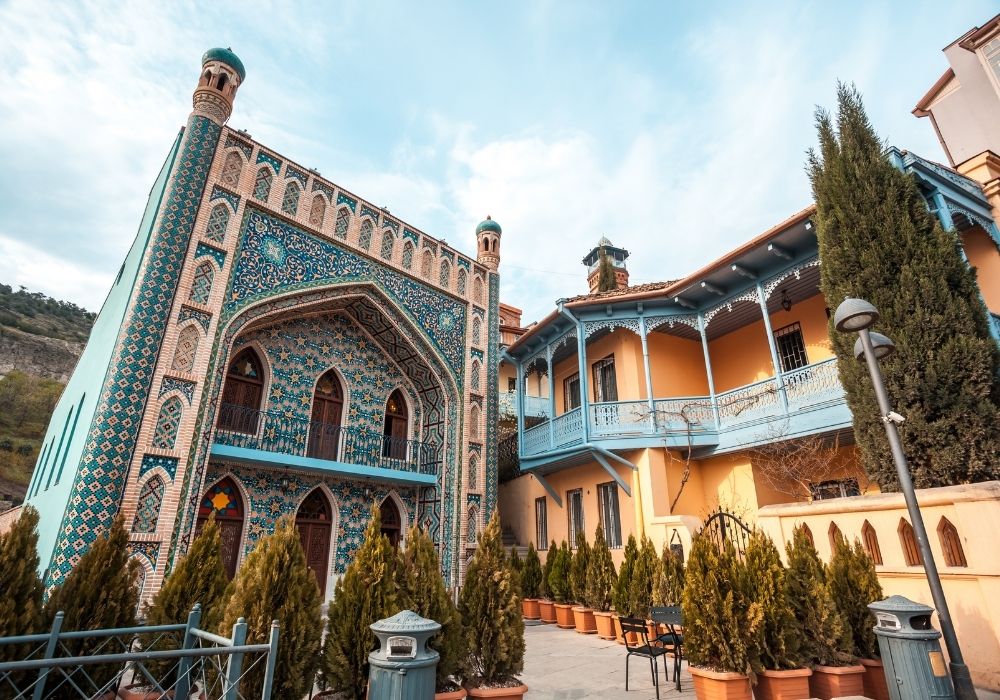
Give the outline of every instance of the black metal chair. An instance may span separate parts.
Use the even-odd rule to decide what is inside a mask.
[[[621,617],[620,623],[627,651],[626,660],[626,681],[625,688],[628,692],[628,676],[629,658],[633,655],[643,657],[649,660],[653,680],[656,691],[656,698],[659,699],[658,671],[656,663],[656,658],[667,655],[667,648],[655,646],[649,641],[648,630],[645,619]],[[633,644],[630,640],[630,634],[634,634],[635,638],[639,640],[641,644]],[[665,657],[663,663],[665,678],[668,674]]]
[[[658,635],[654,641],[662,645],[665,650],[673,656],[673,677],[677,690],[681,691],[681,681],[680,674],[683,657],[683,633],[677,630],[683,627],[683,615],[680,607],[672,606],[670,607],[653,607],[650,611],[650,619],[656,624],[663,625],[668,629],[665,633]]]

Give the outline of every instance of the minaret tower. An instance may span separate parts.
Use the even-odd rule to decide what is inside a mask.
[[[236,92],[245,78],[245,69],[239,58],[228,48],[212,48],[203,55],[201,77],[193,95],[193,107],[194,114],[206,117],[220,125],[225,124],[231,114]]]
[[[501,226],[488,215],[476,228],[476,232],[478,247],[477,261],[489,269],[494,271],[498,270],[500,260],[499,247],[502,231]]]

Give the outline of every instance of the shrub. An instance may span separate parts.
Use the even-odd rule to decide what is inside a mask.
[[[698,534],[694,538],[686,569],[686,581],[682,601],[684,620],[684,650],[690,664],[717,671],[753,674],[760,655],[756,645],[762,618],[761,604],[749,599],[746,590],[746,577],[734,548],[727,540],[721,550],[707,535]]]
[[[448,690],[454,681],[453,677],[460,673],[464,652],[464,631],[458,611],[447,591],[441,572],[440,563],[434,543],[426,532],[417,527],[412,527],[409,532],[405,551],[401,552],[398,573],[398,579],[400,598],[398,607],[411,610],[426,618],[441,623],[441,629],[431,640],[429,646],[440,654],[436,672],[436,684],[438,691]]]
[[[669,545],[665,544],[662,553],[659,564],[654,571],[652,590],[652,602],[654,606],[680,606],[684,585],[684,566],[679,557],[670,549]]]
[[[399,611],[396,577],[397,553],[381,530],[380,508],[373,506],[362,544],[336,586],[334,598],[328,611],[328,623],[321,664],[321,676],[324,684],[350,698],[364,699],[368,675],[368,654],[376,648],[377,642],[370,625]]]
[[[524,598],[530,598],[534,599],[539,597],[540,593],[542,574],[541,564],[537,552],[534,547],[533,543],[529,543],[528,549],[523,567],[521,579],[522,593]]]
[[[614,564],[602,527],[598,525],[595,534],[595,541],[591,550],[587,573],[584,600],[585,605],[597,611],[605,612],[611,608],[613,591],[617,580]]]
[[[652,587],[655,570],[659,567],[660,560],[650,539],[643,535],[629,585],[628,592],[627,613],[632,616],[647,619],[652,601]]]
[[[241,616],[247,623],[247,644],[266,643],[269,638],[272,621],[278,620],[280,632],[273,685],[273,697],[301,697],[311,690],[315,679],[321,642],[321,596],[315,575],[308,567],[293,517],[285,516],[278,521],[274,533],[260,539],[239,569],[230,589],[231,595],[223,610],[220,634],[230,636],[234,625]],[[244,676],[240,690],[245,697],[258,697],[262,691],[265,668],[264,663],[256,663]]]
[[[570,569],[570,598],[579,605],[585,605],[587,575],[591,555],[591,551],[582,530],[577,533],[576,544],[576,550],[572,557]]]
[[[792,540],[785,546],[788,565],[786,577],[786,588],[789,602],[802,627],[802,653],[807,661],[820,665],[837,666],[851,663],[851,634],[837,609],[825,580],[824,568],[812,543],[806,533],[805,526],[795,527]]]
[[[542,573],[542,596],[546,599],[552,599],[554,594],[550,587],[549,580],[552,570],[559,555],[559,549],[554,540],[552,540],[547,551],[545,562]]]
[[[876,620],[868,607],[869,603],[883,599],[883,593],[872,561],[858,539],[851,547],[839,535],[834,552],[826,571],[828,585],[834,602],[852,636],[852,655],[862,658],[878,658],[880,654],[877,639],[873,630]]]
[[[522,580],[523,568],[523,564],[517,552],[516,546],[511,546],[508,561],[511,571],[515,576],[516,589],[519,598],[523,598],[523,585]]]
[[[520,602],[514,589],[513,576],[504,556],[498,515],[495,511],[482,535],[478,546],[467,568],[465,584],[461,591],[459,608],[467,633],[468,667],[478,685],[508,683],[523,670],[524,644],[524,626],[520,609]]]
[[[43,586],[38,574],[39,558],[37,554],[37,524],[40,516],[32,506],[25,506],[20,515],[8,531],[0,536],[0,597],[0,637],[17,636],[43,632],[42,600],[43,596]],[[30,645],[2,645],[0,649],[0,663],[25,659],[31,651]],[[36,670],[11,675],[11,680],[16,686],[25,687],[38,675]],[[0,688],[5,683],[0,679]]]
[[[629,616],[629,598],[632,574],[639,554],[637,543],[634,535],[630,535],[626,544],[623,562],[619,570],[616,584],[612,596],[612,601],[615,611],[620,615]]]
[[[564,539],[556,554],[549,575],[548,581],[549,589],[556,603],[565,604],[570,596],[570,581],[569,577],[572,557],[567,543]]]
[[[770,538],[760,530],[755,530],[749,538],[744,558],[746,572],[748,597],[760,605],[762,616],[757,642],[760,667],[771,670],[786,670],[800,667],[803,661],[800,650],[801,626],[797,621],[786,592],[786,571],[781,561],[779,552]]]

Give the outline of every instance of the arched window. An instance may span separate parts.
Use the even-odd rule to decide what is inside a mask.
[[[471,440],[478,441],[480,438],[481,430],[480,426],[481,418],[481,410],[477,405],[473,405],[470,411],[470,415],[469,436]]]
[[[919,566],[923,563],[921,554],[917,544],[912,526],[905,518],[901,518],[899,525],[897,530],[903,552],[905,562],[907,566]]]
[[[469,458],[468,477],[469,487],[474,488],[478,482],[478,457],[476,453],[472,453]]]
[[[246,348],[233,359],[229,366],[223,390],[218,423],[219,429],[249,434],[256,434],[259,422],[263,385],[262,364],[252,348]]]
[[[359,235],[358,246],[366,251],[370,249],[372,243],[372,239],[374,226],[370,219],[365,219],[362,223]]]
[[[397,389],[390,394],[386,407],[383,435],[383,457],[399,460],[405,460],[407,456],[408,424],[408,410],[401,391]]]
[[[318,381],[314,392],[312,414],[312,419],[307,456],[333,461],[337,459],[338,447],[341,434],[341,425],[344,395],[339,377],[332,368],[324,374]]]
[[[861,531],[863,544],[869,557],[875,565],[882,565],[883,562],[876,531],[867,519],[865,520]]]
[[[269,195],[273,180],[273,176],[272,172],[268,166],[264,166],[259,169],[255,179],[253,194],[256,199],[263,202],[267,202]]]
[[[382,502],[380,506],[381,524],[381,533],[386,536],[394,547],[399,545],[402,531],[402,519],[398,508],[392,497],[386,497]]]
[[[937,529],[938,534],[946,565],[953,567],[967,567],[968,565],[957,529],[947,518],[942,516]]]
[[[448,260],[442,260],[440,265],[439,276],[439,284],[444,287],[449,287],[451,275],[451,267]]]
[[[472,342],[477,345],[481,345],[482,323],[478,316],[474,316],[472,322]]]
[[[169,450],[174,448],[182,413],[182,404],[177,395],[169,398],[162,404],[155,428],[152,443],[153,448]]]
[[[801,527],[806,537],[811,545],[815,548],[815,541],[811,530],[808,525],[804,524]]]
[[[475,544],[477,540],[478,530],[478,509],[475,504],[470,505],[468,510],[467,533],[467,544]]]
[[[840,529],[835,522],[831,522],[828,531],[829,543],[830,541],[831,554],[836,553],[838,547],[842,546],[846,546],[846,542]]]
[[[320,488],[316,488],[308,495],[299,508],[296,515],[296,524],[308,568],[313,571],[324,600],[325,595],[331,538],[332,508],[326,496]]]
[[[480,364],[478,361],[474,361],[471,366],[470,375],[470,390],[474,392],[481,392],[481,376]]]
[[[205,86],[209,85],[211,80],[212,75],[210,71],[206,70],[201,79],[199,84]]]
[[[412,268],[414,249],[413,244],[408,241],[405,242],[402,255],[402,266],[408,270]]]
[[[243,159],[239,152],[234,150],[228,154],[224,163],[221,179],[223,184],[233,189],[238,188],[243,164]]]
[[[421,267],[421,273],[423,277],[430,278],[432,273],[433,258],[433,254],[430,250],[425,248],[423,252]]]
[[[298,205],[300,194],[300,187],[297,182],[293,180],[287,183],[284,194],[281,207],[282,211],[290,216],[294,216],[297,212]]]
[[[338,209],[334,232],[335,236],[341,239],[346,239],[347,237],[350,221],[350,211],[346,207]]]
[[[214,273],[215,269],[210,261],[204,259],[196,268],[189,296],[189,300],[200,304],[207,304],[209,299],[214,278]]]
[[[206,228],[206,239],[222,243],[224,240],[230,216],[228,207],[224,204],[220,203],[214,207],[211,211]]]
[[[480,304],[483,304],[484,292],[484,284],[482,278],[476,275],[474,282],[473,291],[474,301]]]
[[[309,221],[311,225],[318,228],[321,227],[325,216],[326,204],[322,194],[316,194],[313,199],[310,209]]]
[[[141,490],[138,500],[136,513],[132,529],[135,533],[155,533],[159,513],[165,489],[165,485],[159,474],[155,474],[146,481]]]
[[[218,91],[222,92],[226,86],[227,82],[227,76],[224,72],[220,74],[217,83],[217,87]]]
[[[384,230],[382,236],[380,255],[383,260],[391,260],[393,255],[395,239],[393,232],[390,230]]]
[[[464,269],[459,269],[457,276],[456,286],[456,290],[458,294],[464,296],[467,290],[467,274]]]
[[[244,509],[242,498],[234,482],[228,477],[208,489],[202,499],[199,510],[196,531],[200,533],[201,527],[214,511],[220,533],[220,552],[225,570],[230,580],[234,577],[241,547]]]
[[[200,332],[195,324],[191,324],[184,327],[179,333],[172,365],[173,371],[188,373],[192,371],[200,337]]]

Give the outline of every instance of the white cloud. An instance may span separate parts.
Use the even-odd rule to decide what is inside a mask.
[[[91,311],[99,311],[114,280],[114,276],[95,271],[89,266],[74,263],[26,243],[0,234],[0,260],[4,260],[5,276],[3,281],[16,289],[20,285],[26,287],[31,291],[39,291],[53,298],[70,301]]]

